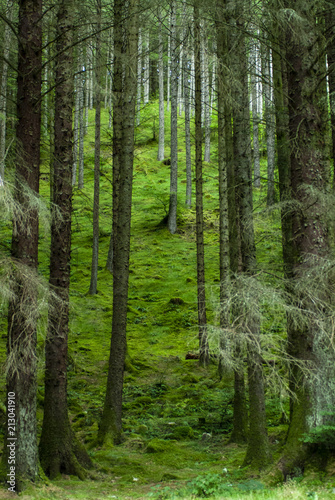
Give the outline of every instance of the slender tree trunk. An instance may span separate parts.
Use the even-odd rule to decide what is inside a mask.
[[[244,5],[244,0],[237,2],[235,14],[240,13],[236,22],[237,29],[235,51],[238,56],[238,63],[234,64],[237,81],[237,89],[235,93],[236,105],[234,111],[234,138],[235,142],[234,155],[239,215],[241,245],[242,273],[251,276],[256,272],[256,254],[253,223],[253,208],[250,147],[249,102],[247,79],[247,60],[245,40],[243,33],[245,28],[243,19]],[[247,336],[248,382],[249,390],[249,428],[248,445],[244,463],[259,467],[263,467],[268,464],[271,458],[266,426],[265,401],[260,344],[259,323],[253,318],[247,318],[245,328]]]
[[[102,442],[109,438],[116,444],[121,442],[122,420],[122,403],[123,375],[126,352],[126,336],[129,266],[131,212],[133,165],[137,68],[138,32],[138,0],[129,0],[127,12],[127,23],[126,28],[127,40],[124,83],[121,96],[117,96],[116,104],[121,107],[120,114],[123,120],[114,123],[114,126],[119,125],[122,131],[116,135],[121,137],[121,148],[113,154],[118,154],[119,168],[119,175],[114,180],[114,187],[118,192],[117,218],[112,222],[117,225],[113,241],[113,314],[110,358],[105,402],[98,436],[98,440]],[[122,29],[122,20],[125,16],[123,0],[115,0],[114,7],[115,30]],[[121,75],[114,75],[120,77],[122,86],[122,61],[118,61],[121,55],[117,39],[117,33],[115,33],[115,71],[121,70]]]
[[[255,40],[252,45],[250,60],[251,60],[251,88],[252,110],[253,134],[253,147],[254,169],[254,187],[259,188],[261,184],[260,181],[260,157],[259,134],[259,130],[260,116],[258,108],[258,92],[257,94],[258,86],[258,79],[259,77],[257,73],[258,63],[257,65],[258,52],[258,48]]]
[[[229,35],[226,26],[229,26],[229,19],[225,12],[226,0],[221,0],[217,9],[217,92],[219,179],[220,222],[220,327],[224,330],[229,326],[235,311],[227,310],[226,302],[230,281],[235,279],[238,269],[238,253],[239,255],[236,221],[235,192],[235,186],[233,156],[233,147],[231,117],[231,102],[232,98],[228,79],[227,70],[230,66],[228,39]],[[240,346],[236,344],[235,355],[234,386],[233,427],[229,442],[244,443],[247,437],[247,417],[244,378],[243,358]],[[219,367],[219,373],[222,377],[224,360],[220,356]],[[224,335],[221,341],[221,347],[225,348]]]
[[[42,2],[38,0],[21,0],[19,6],[18,36],[19,40],[17,89],[16,166],[16,180],[14,196],[24,215],[21,219],[13,221],[13,231],[11,252],[13,259],[13,293],[8,310],[8,335],[7,346],[8,358],[7,381],[7,394],[15,394],[15,438],[8,433],[5,437],[5,444],[2,462],[6,473],[10,473],[8,457],[10,444],[15,447],[15,479],[12,491],[20,492],[26,480],[35,481],[38,476],[37,431],[36,424],[37,359],[36,350],[36,326],[38,317],[37,296],[38,238],[38,213],[35,203],[31,202],[31,197],[38,197],[39,189],[41,110],[42,18]]]
[[[210,162],[210,146],[211,122],[210,107],[209,84],[209,67],[208,48],[208,44],[206,40],[206,33],[204,25],[201,39],[202,51],[202,71],[201,71],[203,83],[203,94],[202,98],[203,102],[203,113],[204,119],[205,137],[204,160],[206,162]]]
[[[149,56],[150,52],[150,45],[149,47],[150,41],[150,34],[148,30],[146,30],[143,37],[144,39],[144,44],[143,48],[144,52],[144,94],[143,96],[144,104],[148,104],[149,103],[150,91],[150,60]]]
[[[73,136],[73,156],[72,179],[72,186],[75,186],[76,182],[77,175],[78,159],[79,133],[79,117],[80,95],[80,88],[79,81],[80,75],[76,75],[74,84],[75,88],[74,116],[74,122],[73,129],[74,127]]]
[[[185,141],[186,163],[186,206],[191,209],[192,201],[192,174],[191,151],[191,141],[190,118],[190,94],[189,71],[189,63],[188,52],[189,44],[187,40],[187,44],[183,53],[183,61],[184,83],[184,98],[185,120]],[[184,2],[184,20],[186,17],[186,5]]]
[[[275,186],[274,182],[275,164],[275,119],[274,104],[272,94],[273,83],[272,72],[272,60],[270,47],[266,45],[267,46],[263,46],[262,55],[262,64],[263,86],[264,95],[265,113],[266,139],[267,147],[267,178],[268,176],[267,185],[267,206],[272,206],[275,202]]]
[[[328,71],[329,92],[330,110],[331,131],[332,137],[332,148],[333,170],[335,173],[335,7],[334,3],[331,5],[329,5],[329,9],[326,14],[326,25],[327,31],[326,35],[327,39],[327,49]],[[335,189],[335,176],[333,172],[333,191]]]
[[[172,58],[171,69],[171,155],[170,178],[170,196],[168,220],[168,228],[171,234],[177,233],[177,199],[178,177],[178,143],[177,114],[178,102],[177,98],[178,84],[178,58],[176,34],[176,0],[172,0],[171,9],[171,54]]]
[[[168,112],[171,98],[170,94],[171,92],[171,34],[169,31],[168,36],[168,50],[167,59],[168,57],[167,64],[167,109]],[[169,16],[169,24],[171,27],[171,13]]]
[[[206,366],[209,361],[209,350],[207,336],[206,301],[205,286],[204,239],[203,211],[202,170],[202,137],[201,114],[201,76],[200,53],[200,31],[199,8],[196,1],[194,5],[194,24],[195,46],[195,146],[196,156],[195,160],[196,176],[196,235],[197,257],[197,279],[198,301],[198,316],[200,364]]]
[[[162,27],[162,23],[160,10],[158,14],[159,22],[159,61],[158,65],[159,75],[159,139],[157,161],[164,161],[164,134],[165,130],[164,123],[165,119],[164,114],[164,75],[163,52]],[[160,9],[160,7],[157,8]]]
[[[82,68],[83,58],[83,51],[81,48],[79,51],[80,71],[78,75],[79,80],[79,86],[78,90],[79,96],[79,146],[78,169],[78,188],[83,190],[84,186],[84,137],[85,133],[84,116],[84,84]]]
[[[94,172],[94,193],[93,216],[93,238],[92,255],[91,278],[89,294],[93,295],[97,293],[98,270],[99,246],[99,203],[100,181],[100,153],[101,119],[101,59],[101,36],[100,32],[101,28],[101,0],[97,0],[97,13],[96,36],[96,48],[95,71],[96,76],[95,99],[95,104],[96,108],[95,113],[95,129]]]
[[[4,42],[3,55],[0,92],[0,179],[4,179],[5,166],[6,150],[6,132],[7,110],[7,85],[8,65],[9,53],[11,41],[11,29],[7,22],[5,23],[4,34]],[[13,0],[7,0],[7,18],[11,21],[13,14]]]
[[[142,31],[140,27],[139,30],[138,48],[137,69],[137,79],[138,77],[137,86],[137,104],[136,121],[136,125],[139,126],[140,122],[140,115],[142,96]]]

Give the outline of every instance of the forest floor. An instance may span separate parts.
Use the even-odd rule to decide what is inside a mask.
[[[335,471],[298,470],[288,482],[276,488],[268,488],[265,475],[243,466],[246,445],[229,444],[229,434],[232,428],[233,376],[228,369],[220,381],[215,356],[207,369],[200,367],[196,359],[185,359],[188,352],[196,352],[198,345],[196,279],[195,222],[194,196],[192,209],[185,209],[186,173],[182,118],[179,123],[179,188],[178,233],[171,236],[163,222],[168,210],[169,194],[169,167],[156,160],[158,131],[154,127],[158,122],[157,105],[149,105],[142,113],[142,123],[136,137],[128,317],[128,357],[126,365],[123,410],[124,442],[119,446],[106,445],[100,449],[95,442],[103,403],[107,374],[112,314],[112,275],[105,269],[112,219],[112,158],[110,132],[107,128],[107,112],[103,113],[104,126],[102,140],[100,222],[100,253],[97,296],[88,295],[91,263],[94,147],[93,111],[90,117],[92,126],[85,140],[85,186],[83,190],[74,189],[71,285],[71,317],[69,342],[68,391],[69,411],[73,429],[86,446],[95,466],[85,482],[66,476],[28,488],[20,497],[24,499],[155,499],[233,498],[266,499],[335,498]],[[204,163],[205,251],[209,333],[211,350],[215,355],[218,344],[217,330],[219,311],[219,205],[217,163],[217,128],[213,120],[211,163]],[[256,192],[254,208],[258,263],[262,282],[267,286],[278,286],[276,279],[282,272],[280,217],[279,208],[265,209],[266,183]],[[266,379],[268,429],[275,463],[280,456],[287,428],[288,399],[281,383],[276,384],[269,366],[265,371]],[[269,309],[264,302],[263,334],[269,333],[280,341],[285,338],[285,315]],[[47,310],[46,306],[42,311],[39,332],[39,350],[38,425],[40,430],[43,413],[43,356]],[[42,221],[40,244],[40,272],[47,280],[50,239],[48,225]],[[1,331],[0,362],[5,363],[6,343],[6,308],[3,303],[0,323]],[[47,199],[49,191],[48,162],[45,152],[41,181],[41,195]],[[10,219],[0,225],[0,239],[10,247]],[[0,498],[14,498],[3,491]],[[1,385],[4,389],[4,370],[1,375]],[[4,415],[1,415],[1,431],[4,427]],[[169,131],[169,119],[166,115],[166,130]],[[0,400],[6,400],[3,388]]]

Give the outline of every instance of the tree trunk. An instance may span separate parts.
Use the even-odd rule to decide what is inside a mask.
[[[327,8],[327,13],[325,17],[326,26],[327,30],[326,37],[327,35],[327,48],[328,72],[329,92],[330,114],[331,129],[332,139],[332,150],[333,168],[333,172],[335,172],[335,6],[334,4],[329,6],[329,11]],[[333,190],[335,190],[335,176],[333,173]]]
[[[138,77],[137,86],[137,96],[136,125],[139,126],[140,122],[141,100],[142,102],[142,31],[139,27],[138,46],[137,68],[137,79]]]
[[[7,349],[8,355],[7,384],[7,394],[15,393],[15,439],[10,435],[5,436],[5,445],[2,461],[6,474],[10,472],[8,460],[9,444],[15,447],[15,481],[10,486],[13,491],[20,492],[26,480],[35,481],[38,476],[37,431],[36,424],[37,359],[36,350],[36,325],[38,317],[37,296],[38,238],[39,231],[38,212],[32,198],[38,197],[39,189],[41,110],[42,25],[42,2],[38,0],[21,0],[19,6],[18,39],[19,37],[17,86],[16,169],[15,199],[21,208],[24,217],[13,221],[13,231],[11,252],[13,259],[13,298],[9,301],[8,316],[8,332]]]
[[[48,330],[45,348],[45,385],[44,414],[41,438],[39,448],[41,464],[45,473],[53,479],[61,473],[78,475],[82,480],[85,476],[83,465],[90,466],[91,462],[83,447],[77,442],[72,432],[68,416],[67,401],[67,346],[69,315],[69,297],[71,245],[72,174],[73,157],[72,152],[72,137],[73,82],[72,71],[73,64],[72,49],[72,26],[71,13],[73,9],[72,1],[65,0],[60,4],[57,21],[56,64],[55,126],[54,177],[53,206],[58,208],[52,211],[50,270],[50,285],[52,292],[49,304]]]
[[[159,75],[159,139],[157,161],[164,161],[164,130],[165,132],[164,123],[164,76],[163,51],[162,28],[162,23],[160,9],[158,15],[159,21],[159,61],[158,65]]]
[[[93,236],[92,255],[91,278],[89,293],[91,296],[97,293],[98,268],[99,248],[99,199],[100,177],[100,153],[101,105],[101,32],[101,0],[97,0],[97,14],[96,37],[96,48],[95,71],[96,76],[95,99],[95,104],[96,108],[95,113],[95,137],[94,160],[94,193],[93,216]]]
[[[143,97],[144,103],[145,105],[149,103],[150,91],[150,57],[149,59],[150,49],[149,45],[150,43],[150,34],[148,30],[146,30],[143,37],[144,41],[143,45],[144,55],[144,88]]]
[[[259,79],[258,70],[258,50],[257,43],[253,39],[251,52],[250,56],[251,68],[251,74],[250,78],[251,82],[252,116],[253,128],[253,147],[254,169],[254,185],[257,189],[261,186],[260,179],[260,157],[259,134],[259,129],[260,117],[258,107],[258,77]]]
[[[202,98],[203,102],[203,113],[204,119],[205,137],[204,160],[206,162],[210,162],[210,146],[211,122],[210,107],[209,84],[209,67],[208,48],[208,44],[206,38],[206,30],[204,25],[203,30],[201,38],[202,51],[202,71],[201,71],[203,83],[203,94]]]
[[[115,33],[115,80],[121,84],[122,94],[118,93],[114,106],[114,120],[116,115],[117,119],[114,123],[114,127],[120,127],[121,131],[114,128],[115,135],[121,139],[120,148],[113,153],[117,156],[119,174],[114,180],[114,188],[118,193],[117,212],[113,222],[113,314],[111,344],[107,385],[104,407],[97,441],[102,442],[109,438],[116,444],[121,443],[122,421],[122,398],[124,365],[126,353],[126,336],[129,266],[131,213],[134,142],[137,71],[138,32],[138,0],[129,0],[127,12],[127,23],[125,27],[127,44],[125,57],[124,84],[122,88],[122,66],[120,46],[118,40],[118,32]],[[114,7],[115,30],[120,30],[125,22],[125,8],[123,0],[115,0]],[[120,109],[116,109],[118,105]]]
[[[262,49],[262,65],[263,87],[264,94],[265,114],[266,139],[267,149],[267,206],[269,207],[275,203],[275,186],[274,182],[275,164],[275,116],[273,99],[272,94],[273,83],[272,72],[272,60],[270,47],[266,45],[263,45]]]
[[[201,365],[206,366],[209,361],[209,350],[207,336],[206,301],[205,286],[204,240],[203,210],[202,171],[202,137],[201,114],[201,75],[200,52],[200,31],[199,8],[196,1],[194,7],[194,24],[195,46],[195,148],[196,188],[196,235],[197,257],[197,280],[198,302],[199,351],[200,355],[199,360]]]
[[[73,129],[74,127],[73,136],[73,157],[72,178],[72,186],[75,186],[77,177],[78,157],[79,135],[79,117],[80,95],[80,86],[79,82],[80,74],[75,76],[75,84],[74,82],[75,90],[74,113],[74,122]]]
[[[80,69],[78,76],[79,86],[78,90],[79,96],[79,147],[78,170],[78,188],[83,190],[84,186],[84,137],[85,133],[84,116],[84,84],[82,68],[83,62],[83,51],[80,47],[79,51],[79,55]]]
[[[191,151],[191,141],[190,118],[190,94],[189,71],[189,60],[188,53],[189,43],[187,37],[186,45],[183,54],[184,92],[185,125],[185,142],[186,164],[186,207],[191,208],[192,202],[192,174]],[[184,1],[183,5],[184,11],[184,20],[186,20],[186,4]]]
[[[225,330],[234,319],[237,311],[227,309],[227,293],[231,280],[235,280],[238,269],[238,257],[239,253],[236,220],[235,191],[235,182],[233,156],[233,144],[231,120],[231,104],[232,98],[227,69],[230,65],[228,39],[232,39],[226,26],[229,26],[229,16],[225,13],[226,1],[222,0],[218,6],[217,15],[217,85],[218,133],[219,181],[220,215],[220,323],[223,333],[221,340],[221,347],[224,352],[220,355],[219,366],[219,376],[223,375],[224,366]],[[234,391],[233,428],[230,438],[230,442],[239,443],[245,443],[247,435],[247,415],[244,378],[243,353],[238,343],[234,350],[235,365],[234,374]]]
[[[177,97],[178,85],[178,58],[176,34],[176,0],[173,0],[171,4],[171,54],[172,58],[171,65],[171,155],[170,178],[170,196],[168,220],[168,228],[171,234],[177,233],[177,198],[178,176],[178,136],[177,121],[178,101]]]
[[[236,24],[238,31],[236,35],[235,52],[238,56],[238,62],[234,66],[237,82],[237,89],[235,93],[234,126],[234,139],[235,143],[234,154],[239,215],[241,246],[242,272],[247,276],[252,276],[256,269],[256,254],[253,223],[253,205],[250,148],[249,101],[247,79],[247,59],[244,32],[244,24],[243,17],[239,14]],[[271,458],[266,426],[265,399],[263,381],[262,364],[260,350],[259,322],[251,317],[246,319],[247,325],[241,325],[247,337],[248,380],[249,392],[249,428],[248,445],[244,463],[260,468],[268,464]],[[243,0],[237,3],[235,12],[243,13],[244,5]]]
[[[4,40],[3,57],[0,90],[0,179],[4,179],[6,152],[6,131],[7,109],[7,86],[8,64],[11,40],[11,29],[7,22],[5,23],[4,34]],[[13,0],[7,0],[7,16],[10,22],[13,15]]]
[[[329,333],[321,328],[316,318],[315,303],[319,300],[329,303],[327,278],[321,275],[324,263],[329,254],[328,232],[326,215],[323,208],[323,196],[327,191],[329,179],[329,163],[326,139],[327,133],[327,123],[325,109],[326,98],[324,88],[320,83],[324,80],[324,68],[320,61],[320,55],[323,51],[313,2],[307,2],[289,2],[288,6],[294,9],[299,19],[299,37],[296,33],[295,16],[288,17],[285,31],[289,106],[289,136],[291,148],[290,155],[290,178],[292,198],[297,204],[292,214],[293,256],[293,277],[292,286],[300,283],[295,290],[299,307],[303,308],[305,314],[310,310],[310,321],[300,324],[295,324],[289,331],[288,345],[289,353],[296,361],[292,368],[292,387],[296,396],[291,403],[291,420],[284,454],[278,465],[281,477],[285,477],[296,467],[303,467],[309,450],[300,438],[316,426],[324,424],[326,417],[322,414],[326,409],[334,406],[334,351],[328,338]],[[310,281],[301,286],[301,280],[313,274],[315,265],[322,268],[317,268],[318,278],[318,286],[316,291]],[[307,374],[304,367],[309,369]]]

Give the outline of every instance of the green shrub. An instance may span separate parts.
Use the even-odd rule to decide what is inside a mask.
[[[324,416],[329,416],[328,423],[318,426],[313,429],[308,433],[304,434],[302,441],[307,444],[316,445],[320,448],[333,451],[335,450],[335,408],[332,408],[327,411],[321,413]]]

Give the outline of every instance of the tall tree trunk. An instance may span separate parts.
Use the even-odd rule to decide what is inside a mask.
[[[192,174],[191,151],[191,141],[190,118],[190,94],[189,71],[189,58],[188,54],[189,44],[189,40],[187,37],[185,49],[183,52],[183,66],[184,80],[183,78],[184,86],[184,98],[185,120],[185,142],[186,164],[186,207],[191,208],[192,202]],[[186,1],[183,3],[184,19],[186,22]]]
[[[84,189],[84,137],[85,133],[84,116],[84,82],[82,69],[83,65],[83,51],[80,47],[79,52],[80,71],[78,75],[79,89],[78,87],[79,99],[79,130],[78,132],[79,136],[78,171],[78,189]]]
[[[259,130],[260,116],[258,108],[258,80],[259,76],[257,72],[258,70],[258,49],[257,42],[253,39],[251,52],[250,56],[251,66],[251,87],[252,111],[253,133],[253,148],[254,170],[254,187],[259,188],[261,184],[260,181],[260,157],[259,134]]]
[[[326,139],[327,133],[327,123],[325,109],[326,98],[324,88],[321,83],[324,79],[324,68],[319,59],[323,49],[316,19],[315,5],[313,1],[288,2],[288,7],[295,10],[296,16],[288,17],[285,31],[289,105],[290,179],[292,198],[299,206],[292,212],[293,258],[293,286],[313,273],[314,265],[322,265],[329,254],[328,231],[325,212],[322,208],[324,195],[327,191],[329,179],[329,163]],[[284,454],[278,465],[280,474],[285,477],[297,466],[302,467],[307,458],[308,450],[301,438],[315,426],[324,424],[326,418],[323,413],[328,408],[334,406],[334,350],[330,344],[329,333],[324,331],[315,319],[315,300],[329,301],[328,291],[321,293],[326,285],[322,271],[318,270],[319,285],[317,290],[312,288],[312,282],[296,288],[298,307],[302,307],[305,313],[311,311],[310,321],[293,326],[289,332],[288,345],[289,353],[298,362],[293,366],[292,387],[297,397],[292,400],[291,413],[291,420]],[[299,19],[299,37],[296,33],[295,18]],[[302,369],[303,364],[314,372],[315,376]]]
[[[114,108],[114,114],[122,121],[115,121],[114,125],[121,128],[116,135],[121,139],[121,148],[113,153],[118,155],[119,175],[113,180],[114,188],[118,193],[117,217],[113,221],[113,314],[111,344],[107,385],[104,407],[98,435],[98,440],[103,443],[108,437],[116,444],[120,443],[122,428],[122,398],[124,365],[126,353],[126,336],[129,266],[131,214],[135,120],[138,36],[138,0],[129,0],[126,14],[123,0],[115,0],[114,7],[115,30],[119,30],[128,19],[125,28],[127,40],[124,75],[124,84],[122,88],[122,61],[118,60],[121,55],[117,32],[115,35],[115,72],[121,70],[121,74],[115,74],[115,79],[121,77],[121,95],[117,96]],[[115,114],[117,105],[121,108]]]
[[[11,28],[6,21],[4,32],[4,41],[3,56],[0,89],[0,179],[4,179],[6,152],[6,132],[7,110],[7,88],[8,62],[11,40]],[[7,0],[7,16],[10,22],[13,15],[13,0]]]
[[[164,77],[163,49],[162,30],[162,23],[160,9],[158,14],[159,22],[159,61],[158,65],[159,75],[159,139],[157,161],[164,161],[164,134],[165,130],[164,123]]]
[[[262,67],[265,116],[266,139],[267,149],[267,206],[269,207],[275,203],[275,185],[274,181],[275,165],[275,118],[274,105],[272,93],[273,84],[272,71],[272,54],[269,45],[263,45],[262,50]]]
[[[101,0],[97,0],[96,46],[95,73],[96,74],[95,101],[96,110],[95,111],[95,137],[94,160],[94,192],[93,215],[93,236],[92,255],[91,278],[89,293],[91,296],[97,293],[98,268],[99,248],[99,202],[100,180],[100,156],[101,104],[101,69],[102,71],[101,56]]]
[[[150,40],[150,35],[149,30],[146,30],[143,35],[144,41],[143,47],[144,53],[144,89],[143,96],[144,104],[148,104],[149,103],[150,91],[150,56],[149,58],[150,52],[150,46],[149,48]]]
[[[69,421],[67,403],[67,347],[69,316],[69,297],[71,246],[72,175],[73,156],[72,151],[72,138],[73,81],[72,72],[73,65],[72,48],[72,15],[73,5],[72,0],[63,0],[59,7],[57,24],[56,63],[55,125],[54,178],[53,203],[51,237],[50,274],[50,285],[52,293],[49,305],[48,330],[45,348],[45,385],[44,414],[41,438],[39,448],[41,464],[46,474],[52,478],[61,473],[74,474],[83,479],[85,475],[82,465],[90,466],[91,462],[84,449],[75,439]]]
[[[141,109],[142,93],[142,42],[142,31],[140,27],[139,29],[138,46],[137,68],[137,79],[138,77],[137,86],[137,91],[136,122],[137,127],[140,123],[140,113]]]
[[[167,85],[166,83],[167,89],[167,106],[166,108],[169,112],[169,108],[171,99],[171,49],[171,33],[169,29],[168,38],[168,44],[167,65]],[[171,27],[171,13],[169,16],[169,24]]]
[[[171,155],[170,178],[170,196],[168,220],[168,228],[171,234],[177,233],[177,199],[178,177],[178,141],[177,114],[178,102],[177,98],[178,84],[178,58],[176,34],[176,0],[172,0],[171,7],[171,54],[172,58],[171,65]]]
[[[327,45],[328,74],[329,90],[330,112],[331,131],[332,137],[332,150],[333,168],[333,172],[335,172],[335,6],[333,1],[331,6],[329,4],[329,9],[325,15],[327,32],[326,31]],[[335,190],[335,176],[333,173],[333,190]]]
[[[194,24],[195,46],[195,145],[196,191],[196,235],[197,257],[197,280],[198,302],[198,316],[200,364],[206,366],[209,361],[209,351],[207,335],[206,301],[205,286],[204,238],[203,210],[202,169],[202,137],[201,114],[201,75],[200,52],[200,30],[199,7],[196,1],[194,7]]]
[[[256,254],[253,223],[253,208],[250,148],[249,101],[247,79],[247,60],[245,40],[243,33],[245,28],[243,19],[244,7],[244,0],[236,3],[235,15],[239,13],[236,23],[237,30],[235,52],[238,56],[238,62],[234,66],[237,82],[237,89],[235,93],[236,105],[234,111],[234,139],[235,143],[234,154],[239,215],[242,267],[242,272],[247,276],[252,276],[256,269]],[[248,445],[244,463],[259,467],[265,466],[271,458],[266,426],[265,401],[260,343],[259,322],[253,318],[246,318],[247,325],[242,325],[247,336],[248,383],[249,389],[249,428]]]
[[[231,95],[227,75],[227,68],[229,68],[228,43],[228,35],[226,25],[229,26],[229,20],[225,14],[226,0],[220,0],[217,11],[217,77],[218,141],[220,218],[220,326],[224,331],[230,324],[230,317],[234,312],[226,309],[227,292],[230,279],[234,280],[238,270],[238,245],[236,225],[235,190],[231,120]],[[245,443],[247,435],[247,417],[244,378],[243,358],[239,344],[235,349],[234,390],[233,425],[233,429],[230,438],[230,442]],[[219,368],[220,377],[222,376],[224,361],[220,355]],[[221,347],[225,347],[224,334],[221,343]]]
[[[75,186],[77,177],[78,159],[79,134],[79,117],[80,95],[80,86],[79,81],[80,75],[76,75],[74,83],[75,92],[74,109],[74,122],[73,129],[74,127],[73,136],[73,156],[72,179],[72,186]]]
[[[9,474],[8,452],[10,444],[15,448],[15,479],[12,491],[20,492],[26,480],[36,481],[38,474],[38,463],[36,417],[37,366],[36,343],[36,326],[38,317],[37,300],[38,234],[38,212],[32,198],[38,197],[39,189],[41,109],[42,21],[42,2],[38,0],[20,0],[19,8],[18,36],[19,40],[17,89],[16,166],[16,180],[14,196],[24,215],[20,220],[14,220],[11,252],[13,259],[13,298],[9,301],[8,316],[8,332],[7,349],[8,355],[7,394],[14,393],[16,421],[15,430],[15,442],[10,436],[6,436],[2,463]]]
[[[204,160],[206,162],[210,162],[210,145],[211,123],[210,105],[209,84],[209,65],[208,48],[208,44],[206,38],[206,28],[203,24],[203,30],[201,38],[202,51],[202,71],[201,71],[203,83],[203,94],[202,98],[203,104],[203,112],[205,133],[205,137]]]

